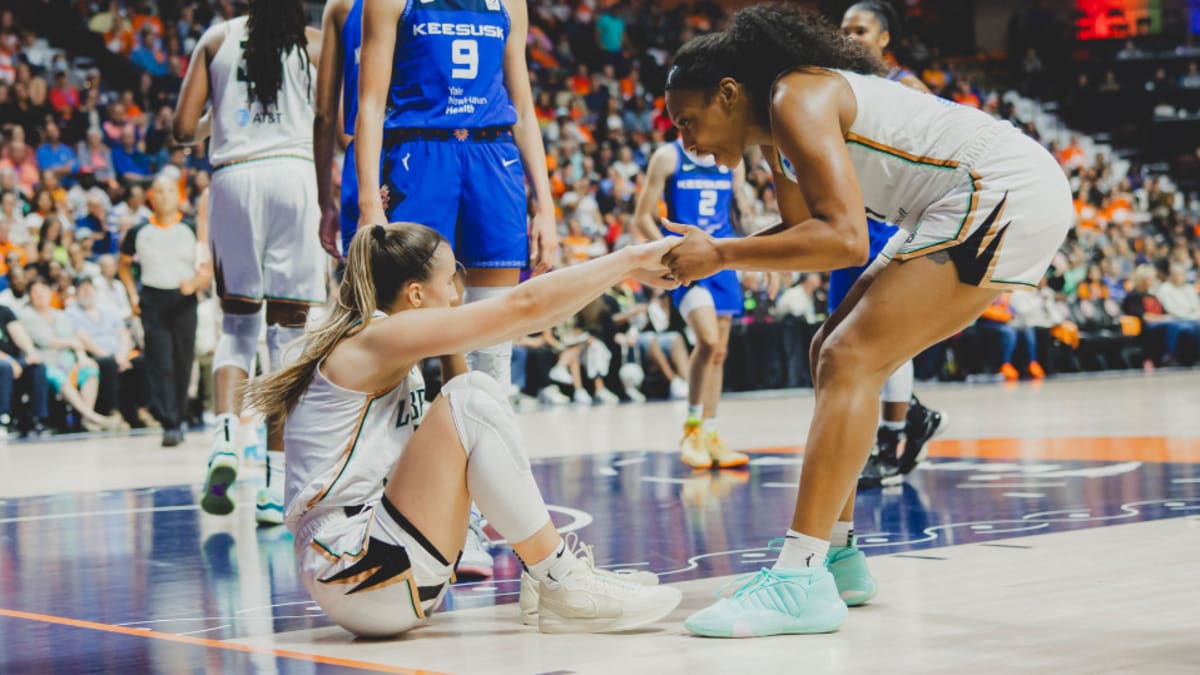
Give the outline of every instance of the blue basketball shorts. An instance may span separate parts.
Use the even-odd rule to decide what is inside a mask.
[[[737,273],[732,270],[724,270],[709,277],[697,281],[686,287],[681,287],[672,291],[672,300],[685,319],[692,310],[705,306],[713,306],[718,316],[741,316],[744,306],[742,289]]]
[[[872,263],[884,248],[893,235],[898,231],[898,227],[868,218],[869,250],[869,257],[865,265],[851,268],[845,268],[831,271],[828,298],[828,311],[832,313],[839,306],[855,283]]]

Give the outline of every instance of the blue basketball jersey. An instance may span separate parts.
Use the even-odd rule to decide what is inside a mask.
[[[506,91],[502,66],[506,42],[511,25],[510,18],[501,0],[407,0],[398,26],[393,71],[385,123],[385,128],[427,128],[446,129],[512,126],[518,118]]]
[[[736,236],[732,226],[731,209],[733,194],[733,170],[715,164],[703,165],[696,162],[695,158],[686,153],[680,142],[676,140],[677,160],[675,171],[666,182],[664,194],[668,213],[668,219],[676,223],[694,225],[715,237],[722,238]]]
[[[352,137],[355,133],[358,99],[358,85],[362,37],[362,22],[363,0],[355,0],[345,19],[342,29],[343,61],[343,99],[344,133]]]

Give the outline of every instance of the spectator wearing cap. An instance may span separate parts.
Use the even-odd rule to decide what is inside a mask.
[[[149,408],[163,426],[163,447],[179,446],[183,439],[181,424],[186,414],[187,392],[193,362],[197,316],[196,291],[207,286],[211,279],[210,265],[197,260],[195,225],[184,221],[177,185],[169,177],[159,176],[152,184],[153,215],[150,222],[130,229],[122,241],[119,275],[126,288],[134,315],[141,315],[145,338],[145,353]],[[133,260],[139,260],[141,289],[140,294],[133,278]]]

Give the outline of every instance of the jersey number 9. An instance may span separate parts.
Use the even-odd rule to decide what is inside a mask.
[[[479,61],[477,41],[469,39],[456,39],[451,43],[452,61],[457,67],[452,69],[451,74],[452,78],[473,80],[477,77]]]

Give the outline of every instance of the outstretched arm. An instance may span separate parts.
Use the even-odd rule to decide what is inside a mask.
[[[457,307],[400,312],[370,324],[361,334],[364,347],[377,354],[404,354],[406,361],[447,354],[463,353],[548,328],[573,315],[617,282],[633,275],[646,283],[663,276],[662,258],[680,240],[672,239],[629,247],[596,259],[536,277],[497,297]],[[675,284],[659,282],[669,288]]]
[[[683,284],[725,269],[749,269],[769,271],[809,270],[829,270],[865,264],[868,253],[863,199],[843,135],[842,117],[853,118],[854,98],[841,77],[796,72],[785,77],[777,87],[772,103],[772,131],[777,148],[797,167],[804,167],[797,174],[800,199],[793,195],[783,225],[762,236],[715,240],[694,228],[687,228],[685,242],[665,260]],[[794,215],[809,216],[798,222],[787,219]],[[781,209],[785,209],[783,190],[779,190]]]

